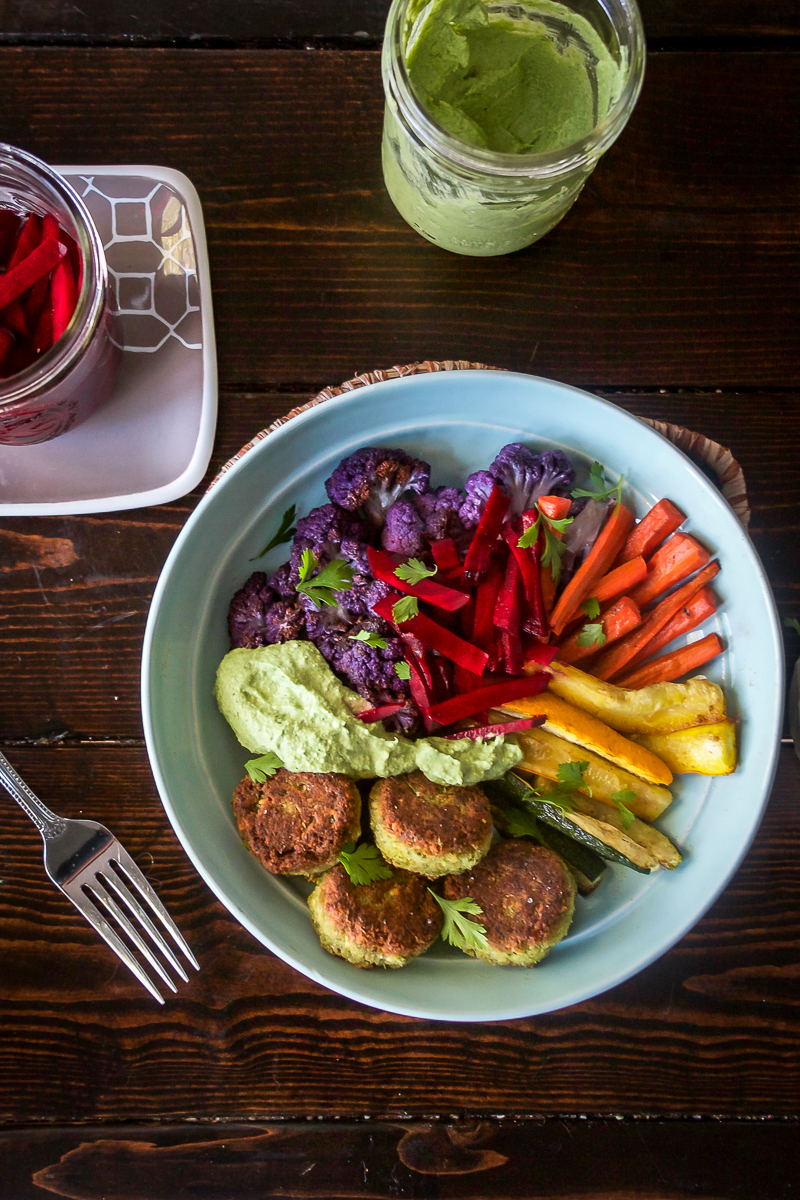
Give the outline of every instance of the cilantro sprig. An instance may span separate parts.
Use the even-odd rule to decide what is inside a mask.
[[[412,585],[416,585],[425,579],[433,577],[437,574],[438,568],[435,564],[431,569],[420,559],[411,557],[406,564],[401,564],[395,569],[394,573],[399,579]]]
[[[402,680],[410,680],[411,674],[410,667],[408,663],[404,661],[395,663],[395,672],[398,678]]]
[[[261,552],[253,557],[250,561],[263,557],[272,549],[277,546],[291,541],[297,531],[294,524],[296,517],[296,507],[293,503],[284,513],[279,528]]]
[[[393,873],[390,867],[385,863],[375,845],[368,843],[363,843],[357,846],[351,842],[340,851],[339,861],[347,873],[352,883],[356,886],[363,886],[380,880],[392,878]]]
[[[480,923],[470,920],[470,916],[483,916],[483,911],[477,903],[469,897],[450,900],[443,898],[428,887],[428,890],[440,907],[444,916],[444,922],[441,934],[443,940],[463,950],[489,949],[485,927]]]
[[[398,625],[410,620],[418,614],[419,610],[419,604],[416,596],[404,596],[393,605],[392,612],[392,619]]]
[[[585,497],[597,501],[602,501],[612,496],[616,496],[617,505],[621,504],[621,492],[625,478],[624,474],[620,475],[617,484],[609,486],[605,478],[605,468],[600,462],[594,461],[590,470],[589,489],[576,488],[571,493],[574,498]]]
[[[263,783],[283,767],[283,763],[274,752],[270,751],[260,757],[246,762],[245,769],[251,780],[256,783]]]
[[[800,636],[800,621],[794,617],[785,617],[783,622],[785,627],[791,629]]]
[[[555,519],[547,517],[541,510],[537,502],[538,517],[519,538],[518,545],[521,549],[536,545],[540,532],[544,533],[544,549],[541,561],[542,566],[550,569],[554,582],[559,583],[561,571],[561,561],[567,547],[557,534],[563,534],[574,519],[569,517]]]
[[[574,807],[572,796],[576,790],[584,790],[591,796],[593,790],[585,783],[584,774],[589,766],[589,762],[585,760],[579,761],[570,761],[559,764],[557,771],[557,781],[556,786],[549,790],[536,790],[536,795],[545,802],[552,803],[566,811],[572,811]]]
[[[580,606],[584,612],[586,616],[590,619],[596,618],[600,613],[600,603],[596,597],[591,596],[582,601]]]
[[[348,635],[350,639],[362,642],[373,648],[380,649],[386,649],[388,644],[385,638],[381,637],[379,634],[362,629],[356,633]]]
[[[318,565],[318,559],[311,550],[307,549],[302,552],[300,579],[296,586],[296,591],[308,596],[317,607],[336,604],[335,592],[351,590],[353,582],[353,567],[342,559],[334,559],[315,574],[313,573]]]
[[[635,819],[635,814],[629,809],[628,805],[636,799],[636,793],[626,789],[613,793],[610,798],[618,808],[623,829],[628,830],[632,825]]]

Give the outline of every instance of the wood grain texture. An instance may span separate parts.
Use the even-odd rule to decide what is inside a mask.
[[[142,640],[149,604],[160,570],[184,520],[219,467],[257,432],[307,398],[309,394],[223,394],[214,456],[203,484],[192,495],[169,506],[94,517],[20,518],[0,520],[0,676],[14,680],[14,686],[0,689],[0,739],[142,738],[138,688]],[[687,426],[729,446],[744,469],[752,511],[751,536],[764,562],[782,614],[800,617],[800,582],[796,544],[800,526],[800,408],[794,393],[617,394],[595,389],[632,413]],[[787,629],[787,656],[798,657],[800,640]],[[368,367],[393,365],[385,359]],[[713,530],[703,531],[713,544]],[[329,375],[327,383],[342,382]]]
[[[491,1195],[517,1200],[686,1200],[700,1196],[717,1200],[790,1200],[798,1194],[791,1165],[799,1129],[796,1122],[685,1121],[662,1123],[566,1118],[552,1120],[427,1123],[423,1121],[302,1124],[230,1124],[219,1128],[180,1123],[169,1129],[146,1126],[22,1131],[14,1136],[0,1134],[0,1169],[13,1200],[41,1200],[43,1195],[86,1200],[202,1200],[263,1200],[286,1196],[301,1200],[360,1198],[375,1200],[415,1200],[426,1195],[455,1200]]]
[[[154,42],[212,41],[216,44],[347,40],[373,46],[381,40],[390,0],[278,0],[253,0],[245,5],[232,5],[224,0],[172,0],[168,7],[138,0],[125,4],[110,4],[105,0],[82,0],[81,5],[60,3],[55,0],[0,0],[0,39],[85,42],[114,41],[139,43]],[[646,31],[651,41],[667,38],[760,37],[792,37],[800,33],[800,16],[793,0],[726,0],[705,0],[699,5],[691,0],[641,0],[640,6]]]
[[[800,385],[797,196],[789,163],[800,155],[800,57],[792,53],[652,54],[642,98],[626,131],[606,156],[563,223],[538,245],[509,258],[480,260],[452,255],[426,243],[400,219],[383,187],[379,153],[383,104],[377,53],[62,50],[0,49],[3,94],[2,137],[56,162],[68,153],[73,162],[162,162],[184,170],[199,188],[208,228],[222,386],[227,390],[262,390],[281,384],[337,381],[374,365],[425,358],[460,358],[505,364],[587,386],[795,387]]]
[[[198,877],[173,835],[155,792],[142,748],[73,746],[58,748],[16,748],[8,754],[31,786],[66,816],[92,815],[112,828],[153,882],[198,956],[202,968],[161,1011],[43,875],[40,839],[22,812],[8,802],[0,834],[0,1123],[121,1121],[141,1119],[281,1117],[435,1114],[670,1113],[787,1115],[800,1113],[800,1015],[797,962],[800,943],[800,764],[788,748],[783,752],[776,786],[753,847],[721,898],[677,946],[641,974],[594,1000],[541,1017],[490,1024],[432,1023],[366,1009],[313,983],[265,950],[229,916]]]

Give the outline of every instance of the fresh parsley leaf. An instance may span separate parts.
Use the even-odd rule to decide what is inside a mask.
[[[392,878],[393,872],[381,857],[377,847],[369,843],[363,843],[357,847],[352,841],[339,853],[339,861],[347,873],[352,883],[356,886],[363,886],[379,880]]]
[[[573,792],[561,792],[557,788],[552,790],[539,794],[539,798],[544,802],[552,805],[566,812],[574,811],[574,805],[570,798]]]
[[[349,635],[350,639],[362,642],[374,648],[381,649],[387,648],[388,641],[376,633],[361,629],[358,633]]]
[[[411,674],[410,668],[408,662],[397,662],[395,665],[395,671],[398,677],[403,680],[410,680]]]
[[[344,560],[334,559],[314,575],[312,573],[318,564],[318,560],[311,550],[305,549],[302,554],[300,573],[300,581],[296,586],[296,592],[306,594],[317,607],[336,604],[335,592],[351,590],[353,581],[353,568]]]
[[[418,598],[410,596],[404,596],[393,605],[392,612],[393,621],[398,625],[410,620],[418,614],[419,610]]]
[[[565,789],[576,790],[584,786],[583,774],[589,768],[589,761],[569,761],[560,764],[557,771],[558,781]]]
[[[636,793],[629,790],[621,790],[611,795],[611,799],[617,807],[619,811],[623,828],[625,830],[629,829],[635,820],[635,814],[626,806],[636,799]]]
[[[293,503],[284,513],[279,528],[261,552],[249,561],[253,561],[264,556],[272,549],[277,546],[291,541],[297,531],[294,525],[296,517],[296,507]]]
[[[550,568],[555,583],[559,582],[561,570],[561,560],[566,551],[566,547],[563,542],[556,534],[562,534],[572,522],[573,518],[550,519],[543,514],[537,503],[538,514],[536,520],[521,536],[518,541],[518,546],[522,548],[528,548],[535,545],[538,539],[540,531],[544,532],[544,548],[541,560],[542,567]]]
[[[602,501],[616,495],[617,505],[621,504],[621,492],[625,477],[621,474],[616,485],[608,486],[605,477],[605,469],[601,463],[594,461],[590,470],[589,489],[574,489],[571,493],[573,497],[587,497],[596,501]]]
[[[526,836],[538,837],[538,827],[536,818],[533,813],[517,805],[510,804],[502,809],[508,834],[514,838]]]
[[[484,926],[469,919],[469,915],[482,915],[482,909],[469,897],[451,900],[447,900],[428,888],[430,893],[439,905],[444,915],[444,923],[441,934],[442,939],[464,950],[489,949]]]
[[[800,636],[800,622],[797,618],[791,617],[785,617],[783,622],[785,627],[792,629],[796,633]]]
[[[433,577],[438,572],[438,567],[428,568],[424,562],[417,558],[411,557],[406,564],[401,564],[395,569],[394,573],[399,579],[414,585],[427,578]]]
[[[602,623],[588,623],[583,625],[577,637],[577,644],[582,647],[598,646],[598,648],[603,646],[607,640],[607,636],[604,631]]]
[[[591,619],[599,616],[600,610],[600,604],[596,597],[591,596],[581,602],[581,607],[587,617]]]
[[[257,783],[263,783],[283,767],[283,763],[275,753],[270,751],[258,758],[249,761],[245,764],[245,768],[251,780]]]

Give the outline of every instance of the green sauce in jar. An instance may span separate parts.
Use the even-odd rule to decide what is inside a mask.
[[[634,64],[614,22],[594,0],[583,6],[585,14],[597,9],[595,21],[554,0],[491,4],[478,0],[396,0],[387,27],[383,65],[387,99],[383,159],[387,187],[401,214],[426,237],[451,250],[471,254],[501,254],[531,243],[550,229],[573,202],[597,159],[621,130],[638,95],[643,71],[643,38]],[[623,95],[628,104],[609,138],[604,127]],[[634,13],[635,32],[641,35],[641,25],[631,0],[617,0],[617,6]]]

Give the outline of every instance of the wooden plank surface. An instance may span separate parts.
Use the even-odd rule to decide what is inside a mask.
[[[800,53],[671,53],[651,56],[644,92],[630,124],[600,165],[564,222],[536,247],[500,260],[457,257],[424,242],[398,217],[383,187],[379,153],[382,105],[378,53],[64,50],[0,49],[4,138],[57,162],[68,150],[73,162],[159,162],[184,170],[199,188],[208,227],[222,387],[237,391],[331,382],[379,364],[427,357],[494,361],[588,387],[800,387],[797,203],[795,183],[786,165],[800,156]],[[103,111],[103,121],[86,120],[90,111]]]
[[[279,0],[252,0],[247,4],[233,5],[222,0],[173,0],[168,6],[135,0],[128,4],[110,3],[106,0],[84,0],[80,5],[49,2],[31,4],[29,0],[0,0],[0,40],[94,41],[159,42],[212,41],[216,44],[348,40],[373,46],[381,39],[390,0]],[[665,38],[796,37],[800,29],[800,14],[793,0],[703,0],[702,5],[689,0],[641,0],[640,5],[647,35],[654,42]]]
[[[455,1200],[491,1195],[514,1200],[619,1200],[688,1200],[701,1196],[724,1200],[789,1200],[797,1195],[791,1164],[798,1134],[797,1122],[754,1123],[698,1120],[663,1122],[561,1118],[552,1120],[451,1122],[408,1121],[319,1124],[234,1123],[223,1128],[183,1124],[167,1129],[145,1126],[21,1131],[12,1138],[0,1136],[0,1170],[15,1200],[39,1200],[45,1194],[80,1200],[190,1200],[201,1194],[205,1200],[261,1200],[288,1196],[301,1200],[367,1197],[377,1200],[415,1200],[426,1195]]]
[[[742,866],[716,904],[675,948],[635,978],[585,1003],[539,1017],[489,1024],[432,1023],[364,1008],[313,983],[265,950],[215,900],[178,845],[155,793],[143,748],[92,746],[7,749],[29,784],[67,816],[91,815],[113,828],[157,889],[197,954],[203,969],[160,1011],[44,876],[40,838],[23,813],[8,803],[0,833],[0,1123],[172,1120],[184,1112],[198,1118],[348,1116],[388,1117],[432,1113],[476,1116],[573,1113],[783,1115],[800,1113],[800,1018],[797,953],[800,936],[800,764],[788,746],[782,753],[779,776],[763,823]]]

